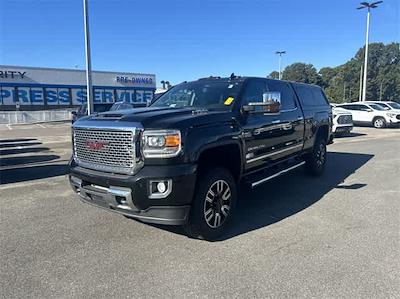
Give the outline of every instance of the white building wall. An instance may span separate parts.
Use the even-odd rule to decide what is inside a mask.
[[[86,82],[85,71],[81,70],[63,69],[41,68],[0,65],[0,110],[15,110],[13,109],[27,110],[50,109],[76,106],[86,102]],[[137,73],[115,72],[93,71],[94,100],[95,104],[109,104],[119,100],[124,100],[138,104],[150,101],[156,88],[156,78],[154,74],[143,74]]]

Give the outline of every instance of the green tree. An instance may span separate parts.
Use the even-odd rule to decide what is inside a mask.
[[[290,65],[285,68],[282,74],[282,78],[285,80],[293,81],[311,84],[316,84],[321,85],[321,79],[316,69],[312,64],[299,63],[295,63]]]
[[[318,73],[313,65],[302,63],[295,63],[286,67],[282,75],[283,79],[293,81],[316,84],[322,87],[325,91],[329,100],[336,103],[358,101],[360,97],[360,82],[361,68],[364,62],[364,57],[365,47],[358,50],[354,57],[344,64],[336,67],[322,67]],[[371,43],[369,47],[367,85],[367,100],[390,100],[400,102],[400,43],[391,43],[386,45],[382,43]],[[278,78],[278,72],[272,72],[269,77],[274,78]]]
[[[279,79],[279,73],[278,71],[274,71],[270,73],[267,77],[271,79]]]
[[[393,43],[386,45],[382,43],[371,43],[369,47],[367,82],[367,99],[372,100],[395,100],[400,101],[400,52],[399,43]],[[319,73],[322,80],[322,85],[329,99],[334,102],[345,102],[358,101],[360,94],[360,81],[361,65],[363,67],[365,46],[357,51],[354,57],[344,64],[334,68],[322,68]]]

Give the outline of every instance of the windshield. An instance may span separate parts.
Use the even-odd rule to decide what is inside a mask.
[[[204,80],[180,84],[174,87],[159,98],[150,107],[160,107],[183,108],[189,107],[206,109],[210,110],[215,109],[230,109],[239,91],[242,84],[241,82],[218,81]]]
[[[395,102],[392,102],[387,104],[394,109],[400,109],[400,104]]]
[[[370,107],[375,110],[381,111],[385,111],[386,109],[379,105],[375,104],[369,104]]]

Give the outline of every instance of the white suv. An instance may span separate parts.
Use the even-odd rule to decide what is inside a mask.
[[[390,125],[400,125],[400,113],[394,112],[387,110],[381,106],[374,103],[360,102],[354,102],[352,103],[346,103],[337,106],[345,109],[350,111],[352,114],[354,124],[368,124],[372,125],[376,128],[383,128]]]
[[[368,101],[365,103],[371,103],[376,104],[382,106],[385,110],[389,110],[396,113],[400,113],[400,104],[396,102],[390,101]]]
[[[353,125],[352,114],[351,112],[345,109],[331,105],[332,109],[333,119],[332,133],[333,131],[334,135],[338,135],[346,133],[348,134],[353,129]]]

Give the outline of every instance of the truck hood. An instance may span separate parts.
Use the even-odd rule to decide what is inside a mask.
[[[212,126],[218,123],[231,121],[233,114],[231,111],[209,110],[190,108],[147,107],[145,108],[139,108],[124,110],[106,112],[83,118],[82,122],[89,123],[93,126],[98,122],[99,124],[107,126],[107,124],[114,126],[127,127],[132,126],[133,123],[140,123],[144,128],[151,129],[182,129],[190,127],[207,126]],[[73,124],[76,125],[81,125],[81,119]]]

